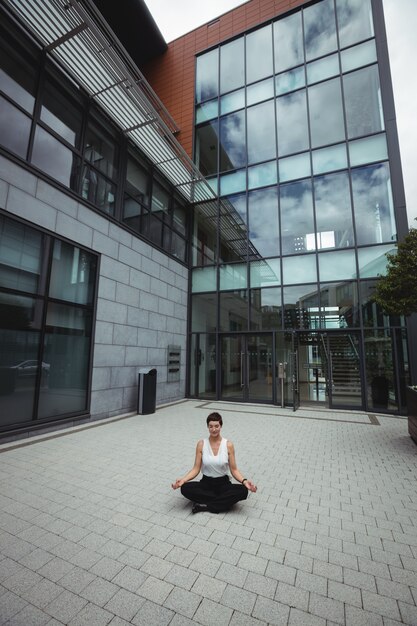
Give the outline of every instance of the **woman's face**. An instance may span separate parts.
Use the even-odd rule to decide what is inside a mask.
[[[210,436],[215,437],[219,435],[221,430],[221,425],[219,421],[210,421],[208,425],[208,429],[210,434]]]

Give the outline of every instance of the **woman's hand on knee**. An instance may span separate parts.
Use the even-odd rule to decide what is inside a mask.
[[[244,486],[250,491],[255,493],[257,491],[257,487],[251,480],[247,479],[246,479],[244,483]]]
[[[176,479],[176,481],[171,485],[174,490],[179,488],[184,484],[184,480],[180,479]]]

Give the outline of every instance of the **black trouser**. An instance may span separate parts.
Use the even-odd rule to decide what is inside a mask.
[[[182,485],[181,490],[182,495],[194,502],[201,504],[206,504],[209,511],[215,513],[226,511],[234,504],[239,501],[246,499],[248,495],[248,490],[244,485],[231,483],[229,476],[226,475],[218,478],[211,478],[203,475],[202,479],[198,481],[187,482]]]

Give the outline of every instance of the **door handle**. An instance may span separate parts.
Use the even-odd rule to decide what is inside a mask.
[[[244,354],[242,351],[240,354],[240,366],[241,388],[245,387],[244,386],[244,381],[243,383],[244,378],[243,373],[243,360]]]

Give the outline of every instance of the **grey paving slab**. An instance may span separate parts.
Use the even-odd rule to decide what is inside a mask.
[[[271,406],[229,404],[213,402],[187,401],[159,408],[154,415],[110,419],[93,427],[75,427],[20,443],[0,445],[0,622],[12,626],[145,625],[258,626],[276,624],[284,626],[388,626],[417,624],[417,484],[409,478],[417,474],[417,448],[408,435],[406,419],[380,415],[375,426],[367,414],[303,408],[295,413]],[[228,513],[191,515],[191,505],[170,488],[170,482],[192,466],[196,441],[205,435],[205,417],[214,409],[223,413],[223,433],[235,443],[239,467],[258,484],[258,491]]]

